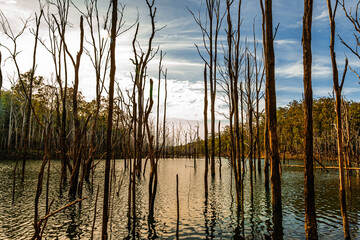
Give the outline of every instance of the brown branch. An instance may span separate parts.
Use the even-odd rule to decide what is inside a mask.
[[[69,203],[62,207],[50,213],[43,217],[39,220],[39,224],[40,226],[42,222],[52,216],[59,212],[68,208],[73,205],[86,199],[87,199],[87,197],[83,197],[85,198],[78,199],[70,203]]]
[[[343,86],[347,70],[348,66],[348,58],[345,58],[345,65],[343,74],[341,83],[339,87],[340,87],[340,93],[342,90]]]

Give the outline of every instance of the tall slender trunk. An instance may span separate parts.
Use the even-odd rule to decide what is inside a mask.
[[[72,98],[73,104],[73,109],[74,131],[73,157],[73,167],[70,179],[70,184],[69,195],[73,197],[75,196],[77,191],[79,174],[80,170],[81,158],[81,151],[80,147],[81,143],[80,128],[80,122],[78,114],[78,97],[79,77],[79,73],[81,56],[83,51],[84,32],[83,23],[83,18],[81,15],[80,20],[80,47],[78,52],[76,56],[76,61],[73,60],[74,70],[74,86]]]
[[[248,146],[249,144],[249,152],[248,159],[249,163],[250,179],[250,185],[251,203],[253,200],[253,150],[253,118],[252,97],[251,81],[250,70],[250,58],[249,54],[247,54],[246,63],[246,77],[247,91],[246,89],[247,95],[247,109],[248,115],[249,137]]]
[[[208,134],[207,115],[208,104],[207,89],[207,68],[205,64],[204,73],[204,133],[205,131],[204,135],[205,161],[204,183],[205,185],[205,197],[207,200],[208,192],[208,158],[209,160],[208,151]]]
[[[160,113],[159,115],[160,105],[160,96],[161,78],[162,66],[163,54],[161,50],[160,53],[160,58],[158,72],[158,87],[157,106],[156,113],[157,111],[156,120],[156,149],[155,151],[157,160],[159,157],[159,138],[160,134],[159,125],[159,121]]]
[[[244,111],[243,96],[244,92],[243,90],[242,83],[240,83],[240,104],[241,122],[241,157],[242,166],[245,166],[245,149],[244,132]],[[241,171],[241,169],[239,165],[239,171],[240,173]]]
[[[335,94],[336,125],[337,135],[337,146],[339,166],[339,190],[341,209],[341,211],[343,222],[344,239],[351,239],[347,214],[346,203],[346,197],[344,165],[343,140],[342,137],[342,129],[341,106],[341,93],[345,78],[348,64],[348,60],[346,58],[345,68],[343,73],[343,77],[341,82],[339,85],[338,72],[335,51],[335,16],[338,3],[338,0],[336,0],[335,4],[334,11],[332,9],[331,0],[327,0],[328,11],[329,15],[330,25],[330,52],[332,64],[333,76],[333,82]]]
[[[267,118],[266,114],[267,110],[267,107],[265,103],[265,115],[264,134],[264,150],[265,154],[264,159],[264,172],[265,184],[265,188],[268,192],[269,188],[269,130]],[[265,95],[265,102],[267,101],[266,99],[267,97],[265,93]]]
[[[163,150],[163,158],[166,158],[166,119],[167,111],[166,113],[167,107],[166,109],[167,101],[167,70],[165,70],[164,78],[165,84],[165,93],[164,104],[164,108],[163,125],[163,142],[162,146]]]
[[[11,145],[12,139],[12,134],[13,122],[12,118],[13,114],[13,106],[14,90],[12,90],[11,97],[10,105],[9,122],[8,136],[7,143],[7,150],[10,151],[11,147],[12,143]]]
[[[209,5],[208,9],[209,15],[209,35],[209,43],[210,47],[209,54],[210,59],[209,66],[209,71],[210,93],[210,104],[211,132],[211,145],[210,162],[210,166],[211,176],[214,177],[215,175],[215,161],[213,152],[214,148],[213,142],[214,136],[213,121],[215,117],[213,117],[214,105],[215,98],[214,97],[214,83],[213,78],[214,80],[213,72],[214,74],[214,69],[216,66],[214,67],[214,51],[213,47],[214,43],[213,38],[213,20],[214,8],[214,4],[213,2]]]
[[[272,13],[272,0],[265,0],[265,4],[263,4],[263,0],[260,0],[261,4],[262,13],[264,20],[263,30],[265,34],[265,38],[263,38],[264,45],[266,78],[266,101],[267,113],[266,111],[267,122],[269,129],[269,144],[270,156],[271,174],[270,178],[271,182],[271,190],[274,224],[274,235],[282,239],[283,234],[282,227],[282,212],[281,189],[280,162],[278,147],[277,127],[276,104],[275,77],[275,57],[273,43],[274,38],[273,34]]]
[[[304,76],[303,80],[304,84],[304,125],[305,123],[304,132],[304,164],[305,166],[304,171],[305,187],[304,185],[305,205],[305,231],[307,239],[318,239],[316,218],[315,205],[314,173],[313,170],[313,108],[312,82],[311,78],[312,66],[311,37],[312,14],[313,8],[313,0],[304,0],[303,34],[302,38],[303,52],[303,60]]]
[[[221,169],[222,165],[221,160],[221,153],[222,149],[221,144],[221,129],[220,127],[221,123],[219,120],[218,125],[218,150],[219,166],[219,174],[221,177]]]
[[[102,229],[102,239],[104,240],[108,239],[108,235],[107,230],[109,215],[109,206],[110,198],[109,200],[110,184],[109,180],[110,174],[110,165],[112,154],[112,136],[113,116],[114,94],[115,75],[116,69],[115,56],[117,21],[117,14],[118,0],[112,0],[112,17],[111,32],[110,55],[110,73],[109,96],[109,104],[107,124],[107,143],[106,152],[107,150],[106,159],[105,169],[104,192],[103,214]]]
[[[235,62],[233,65],[233,47],[236,43],[233,44],[233,35],[231,13],[231,2],[228,0],[226,1],[227,9],[227,21],[228,25],[227,34],[228,54],[227,59],[227,70],[229,79],[229,83],[230,87],[229,91],[230,123],[231,151],[231,160],[232,168],[234,172],[235,181],[236,199],[238,208],[240,205],[240,180],[241,172],[240,173],[241,166],[240,159],[239,136],[239,124],[238,101],[238,90],[237,92],[238,75],[237,77],[238,70],[237,47],[235,50]],[[233,129],[235,129],[235,138],[234,133]],[[234,118],[234,125],[233,122],[233,116]],[[232,126],[235,125],[235,127]]]
[[[36,16],[36,23],[35,42],[34,46],[33,55],[32,68],[30,72],[30,83],[29,92],[28,94],[25,88],[24,89],[24,93],[26,96],[27,102],[26,121],[25,125],[24,144],[24,151],[22,167],[21,181],[23,182],[24,180],[25,170],[27,155],[29,136],[30,115],[31,113],[32,97],[33,85],[34,77],[36,66],[36,59],[37,49],[39,30],[42,14],[43,16],[43,11],[41,11],[41,13],[39,17]],[[22,81],[21,78],[20,81]]]

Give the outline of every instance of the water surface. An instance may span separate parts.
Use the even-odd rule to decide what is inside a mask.
[[[155,204],[155,224],[149,228],[148,219],[148,171],[137,182],[137,207],[136,238],[141,239],[153,238],[166,239],[175,239],[176,223],[176,174],[179,174],[180,216],[179,235],[181,239],[228,239],[232,238],[261,239],[271,235],[273,231],[272,214],[270,194],[265,191],[263,175],[257,174],[254,183],[253,203],[251,202],[249,180],[247,175],[244,184],[244,202],[243,215],[237,211],[234,186],[231,190],[231,169],[227,161],[223,161],[221,178],[216,168],[216,176],[214,180],[209,179],[209,194],[205,202],[203,171],[204,160],[198,160],[194,169],[194,160],[186,159],[168,159],[159,161],[159,178],[158,191]],[[15,203],[12,205],[12,172],[15,162],[4,161],[0,163],[0,239],[29,239],[33,233],[34,200],[38,173],[42,161],[28,161],[25,180],[23,184],[18,181],[16,187]],[[48,221],[45,233],[46,239],[86,239],[90,237],[94,215],[94,207],[97,185],[100,189],[94,235],[97,240],[101,235],[102,202],[104,166],[104,161],[97,165],[93,185],[84,185],[83,195],[88,198],[79,205],[73,206],[57,214]],[[335,169],[327,173],[320,170],[316,170],[315,188],[316,192],[316,205],[319,235],[320,239],[343,239],[343,234],[338,191],[339,187],[338,173]],[[303,168],[284,168],[282,174],[283,231],[284,239],[305,239],[304,229]],[[130,236],[127,215],[128,206],[127,202],[129,174],[123,169],[123,160],[116,160],[116,184],[113,188],[111,207],[111,225],[108,232],[112,239],[123,239]],[[351,194],[348,187],[348,213],[351,234],[355,240],[360,235],[360,198],[359,194],[360,186],[360,176],[355,174],[351,178]],[[70,201],[66,194],[59,196],[59,180],[60,161],[51,161],[50,190],[50,200],[54,199],[52,210],[59,208]],[[40,215],[43,216],[45,211],[45,183],[40,204]]]

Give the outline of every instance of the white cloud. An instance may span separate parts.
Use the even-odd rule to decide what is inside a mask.
[[[315,12],[314,22],[315,21],[320,21],[324,20],[328,18],[328,11],[329,10],[325,9],[324,10],[323,9],[319,15],[316,15],[317,12]]]
[[[291,39],[278,39],[280,40],[275,40],[274,43],[280,46],[287,45],[293,45],[300,44],[300,41],[298,41]]]
[[[299,61],[283,65],[276,68],[276,74],[278,77],[287,78],[302,78],[303,76],[303,65],[302,61]],[[312,76],[315,77],[320,78],[327,77],[331,75],[332,71],[331,67],[324,64],[315,62],[312,67]]]
[[[0,5],[1,3],[10,4],[17,4],[17,1],[15,0],[0,0]]]

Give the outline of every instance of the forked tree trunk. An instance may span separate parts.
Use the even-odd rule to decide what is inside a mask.
[[[337,139],[337,144],[339,167],[339,177],[340,182],[339,191],[340,196],[341,212],[343,221],[344,239],[351,239],[350,235],[348,217],[347,218],[346,201],[345,179],[344,166],[344,155],[343,151],[342,132],[341,105],[341,93],[345,78],[347,68],[348,64],[348,60],[346,59],[345,67],[342,80],[340,84],[338,78],[338,71],[335,52],[334,48],[335,46],[335,16],[338,3],[338,0],[336,0],[335,4],[334,11],[332,9],[331,0],[327,0],[328,11],[329,15],[330,25],[330,53],[332,62],[333,78],[334,89],[335,93],[336,115],[337,123],[336,121]]]
[[[73,103],[73,109],[74,131],[73,162],[73,166],[72,173],[70,179],[70,184],[69,195],[73,197],[75,196],[77,191],[79,174],[80,170],[81,156],[80,147],[81,143],[80,128],[80,121],[78,115],[78,98],[79,76],[79,72],[81,56],[83,51],[84,32],[83,25],[83,18],[81,15],[80,22],[80,47],[78,52],[76,56],[76,61],[72,59],[74,67],[74,76],[75,74],[74,83],[74,87],[72,99]],[[68,53],[69,54],[68,50],[66,50]]]
[[[24,182],[25,168],[26,163],[29,137],[30,118],[31,112],[32,97],[33,85],[34,77],[36,66],[36,59],[37,47],[39,31],[40,24],[43,13],[43,11],[41,11],[41,13],[39,17],[36,16],[36,26],[35,39],[35,43],[34,47],[33,54],[32,68],[30,72],[30,85],[29,92],[28,94],[25,88],[24,89],[24,93],[26,96],[27,101],[26,120],[25,126],[24,141],[24,151],[22,168],[21,181]],[[22,81],[21,77],[19,81]],[[23,88],[24,86],[22,82]]]
[[[106,158],[105,169],[104,192],[103,212],[102,229],[102,239],[104,240],[108,239],[108,235],[107,230],[109,215],[109,204],[110,180],[109,182],[110,174],[110,165],[112,154],[112,137],[113,115],[114,95],[115,73],[116,69],[115,56],[117,21],[117,14],[118,0],[112,0],[112,15],[111,22],[112,20],[111,31],[110,56],[110,73],[109,96],[109,104],[107,124],[107,144],[106,151],[107,149]]]

